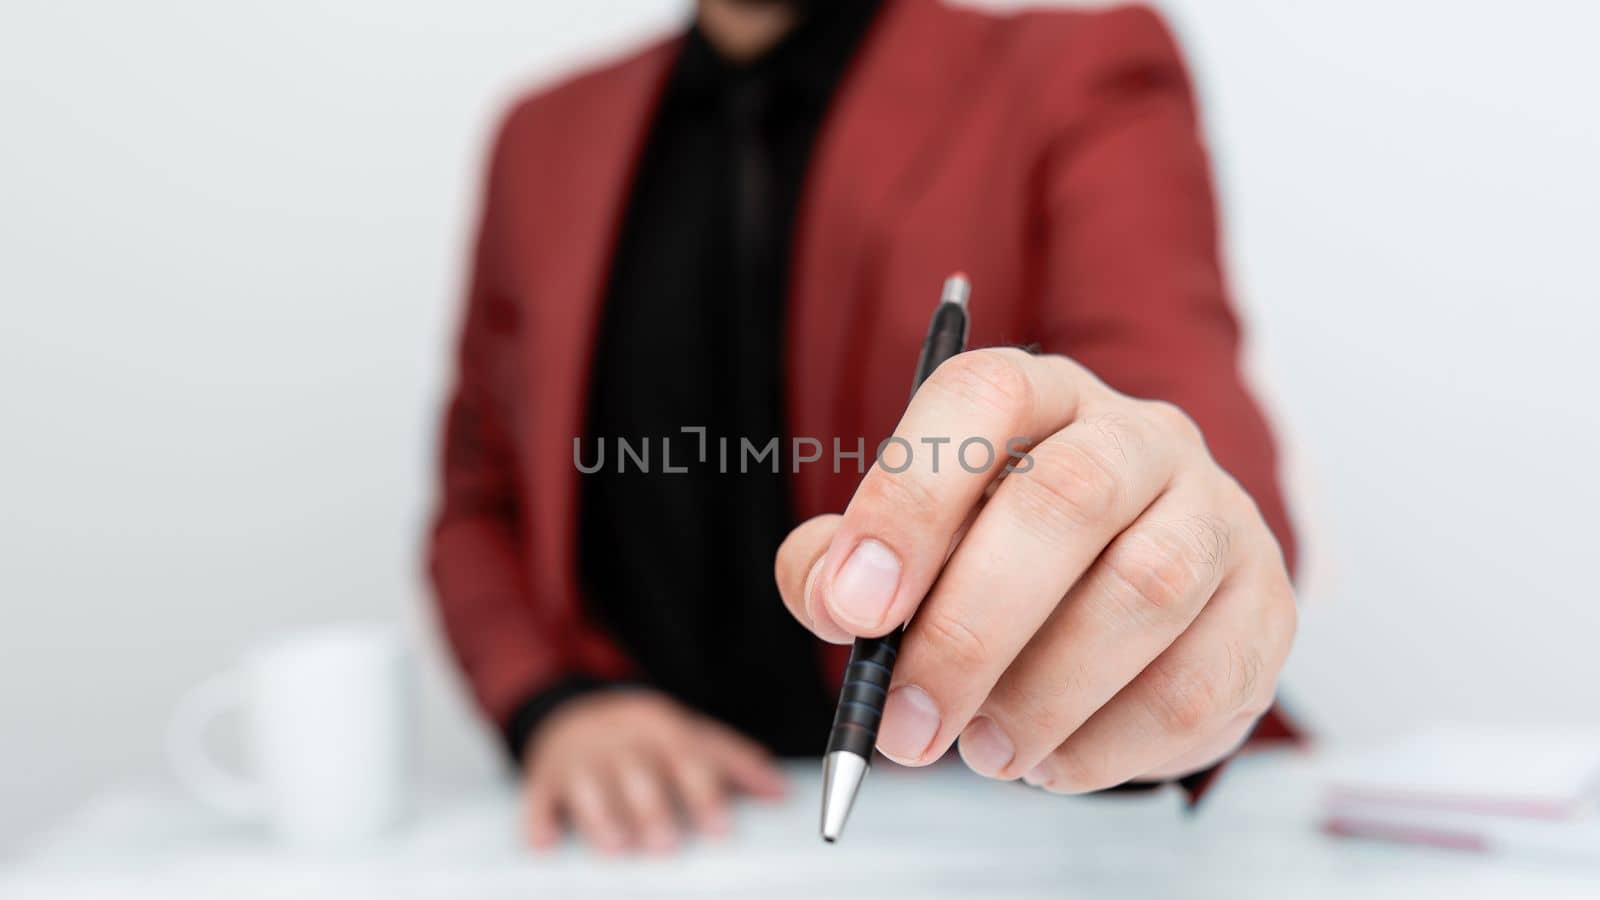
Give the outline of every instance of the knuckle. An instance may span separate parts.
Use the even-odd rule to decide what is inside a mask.
[[[1273,705],[1276,698],[1275,691],[1264,691],[1252,697],[1240,708],[1239,716],[1253,721],[1266,713]]]
[[[1101,413],[1085,420],[1084,424],[1094,430],[1108,455],[1115,455],[1120,462],[1128,463],[1130,451],[1137,452],[1143,449],[1146,442],[1146,429],[1138,418],[1119,411]]]
[[[1222,699],[1226,704],[1224,708],[1232,713],[1251,710],[1258,705],[1265,706],[1272,693],[1268,684],[1265,661],[1261,652],[1255,645],[1235,641],[1228,647],[1229,675],[1225,684]]]
[[[1160,400],[1142,401],[1149,415],[1170,434],[1175,434],[1192,443],[1203,443],[1201,430],[1198,425],[1182,408],[1171,402]]]
[[[1152,670],[1151,698],[1151,712],[1160,727],[1169,734],[1182,737],[1191,737],[1203,730],[1216,715],[1221,687],[1212,673],[1190,666],[1158,661]]]
[[[864,499],[869,507],[889,517],[890,521],[925,522],[936,521],[940,510],[940,503],[928,484],[921,479],[908,472],[904,473],[883,473],[881,478],[869,478],[863,482]]]
[[[1193,605],[1200,581],[1183,540],[1169,528],[1152,528],[1127,535],[1106,559],[1106,572],[1115,586],[1112,592],[1139,619],[1162,619],[1185,615]]]
[[[1216,585],[1220,581],[1230,554],[1231,529],[1225,519],[1208,513],[1199,513],[1177,522],[1155,523],[1128,534],[1106,558],[1106,571],[1117,587],[1114,592],[1135,615],[1164,617],[1181,616],[1186,620],[1204,599],[1205,589]]]
[[[652,749],[659,753],[668,753],[691,746],[695,740],[696,735],[693,724],[680,717],[674,717],[669,720],[662,721],[649,740],[652,745]]]
[[[1072,385],[1081,398],[1092,398],[1102,401],[1115,401],[1124,397],[1100,380],[1093,371],[1073,358],[1058,354],[1040,354],[1031,356],[1039,365],[1056,370],[1056,374],[1060,381]]]
[[[1028,469],[1013,471],[1002,489],[1010,493],[1024,521],[1047,533],[1070,532],[1107,521],[1114,515],[1120,498],[1120,484],[1105,464],[1074,443],[1045,441],[1031,450],[1032,464]]]
[[[1189,539],[1187,545],[1195,561],[1203,566],[1207,574],[1213,578],[1219,578],[1232,552],[1232,527],[1225,518],[1211,513],[1196,513],[1183,522],[1183,527]]]
[[[988,658],[988,649],[982,637],[974,630],[951,614],[933,609],[929,609],[914,620],[917,638],[937,661],[939,666],[954,672],[966,672],[981,666]]]
[[[1030,409],[1033,401],[1033,384],[1025,366],[1026,354],[1008,348],[986,348],[962,353],[948,360],[937,368],[929,380],[940,389],[976,406],[1005,409]]]

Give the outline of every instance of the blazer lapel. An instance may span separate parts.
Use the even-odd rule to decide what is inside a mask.
[[[656,45],[623,68],[604,74],[581,101],[585,109],[569,119],[582,124],[552,139],[555,145],[540,207],[542,221],[529,272],[526,349],[531,431],[529,435],[533,539],[541,575],[554,581],[540,586],[576,603],[577,498],[580,474],[572,461],[572,440],[583,433],[596,332],[615,244],[637,162],[661,92],[682,42],[679,38]]]
[[[927,181],[927,162],[940,146],[939,129],[967,71],[980,62],[976,41],[953,48],[947,30],[954,13],[929,0],[888,0],[842,84],[817,145],[797,224],[787,329],[787,403],[792,434],[816,437],[827,445],[835,435],[852,447],[862,428],[853,381],[871,352],[870,307],[894,299],[877,296],[879,262],[900,210],[906,209]],[[803,517],[841,510],[859,478],[852,466],[835,476],[830,465],[803,467],[794,487],[797,510]]]

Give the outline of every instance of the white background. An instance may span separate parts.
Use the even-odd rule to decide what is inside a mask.
[[[683,2],[308,0],[218,4],[199,0],[7,0],[0,25],[0,842],[17,838],[108,781],[161,772],[161,733],[176,697],[264,635],[305,623],[391,618],[427,634],[418,552],[430,486],[435,418],[485,128],[514,91],[683,20]],[[1202,88],[1224,196],[1237,296],[1253,326],[1252,366],[1290,444],[1298,512],[1309,547],[1302,634],[1286,690],[1300,716],[1324,735],[1359,740],[1427,718],[1600,721],[1600,592],[1595,589],[1600,309],[1596,219],[1600,216],[1600,6],[1587,2],[1176,0],[1164,4],[1187,45]],[[427,680],[426,757],[430,772],[490,771],[497,760],[437,658]]]

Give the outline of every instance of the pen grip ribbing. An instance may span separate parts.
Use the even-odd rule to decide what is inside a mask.
[[[847,751],[869,760],[874,748],[903,631],[897,629],[881,638],[856,638],[846,669],[826,752]],[[964,304],[956,302],[941,302],[934,314],[920,354],[912,387],[912,396],[941,364],[965,349],[969,324]]]
[[[845,751],[870,759],[876,740],[902,632],[898,629],[883,637],[855,640],[845,674],[826,752]]]

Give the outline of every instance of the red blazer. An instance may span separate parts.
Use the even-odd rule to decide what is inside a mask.
[[[1251,492],[1291,558],[1294,553],[1269,433],[1238,372],[1240,333],[1219,269],[1214,200],[1189,80],[1172,38],[1156,15],[1141,6],[1099,12],[1035,11],[1003,16],[944,7],[933,0],[888,0],[847,72],[817,142],[797,221],[786,334],[789,433],[875,442],[893,432],[933,300],[950,270],[965,269],[974,285],[972,345],[1033,344],[1075,358],[1125,394],[1174,401],[1201,424],[1215,458]],[[509,111],[495,140],[444,442],[443,488],[431,542],[431,571],[444,628],[483,710],[502,723],[520,701],[562,672],[626,677],[631,662],[586,616],[577,578],[575,436],[581,436],[594,338],[610,260],[638,151],[680,41],[670,39],[526,98]],[[794,477],[795,509],[803,517],[843,510],[860,476],[813,464]],[[818,644],[830,672],[842,671],[845,650]]]

